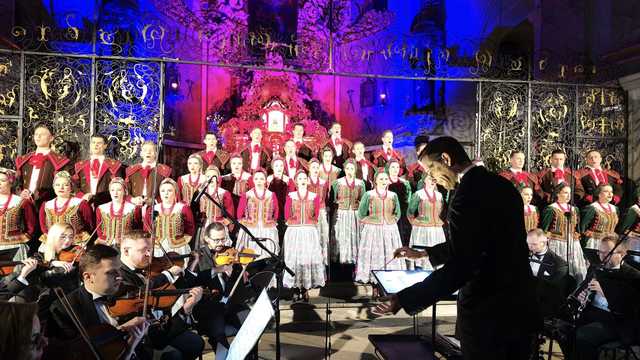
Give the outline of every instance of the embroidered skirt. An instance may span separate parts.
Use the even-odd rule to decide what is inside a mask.
[[[278,244],[279,240],[277,228],[275,226],[271,227],[265,227],[259,226],[257,227],[248,227],[249,231],[257,238],[262,238],[271,239],[262,242],[269,250],[279,255],[279,246]],[[259,255],[259,259],[270,257],[270,255],[262,250],[242,229],[240,229],[237,237],[236,248],[239,249],[247,248],[252,249]]]
[[[422,246],[434,246],[438,244],[443,243],[446,241],[445,235],[442,226],[416,226],[414,225],[412,229],[409,246],[417,245]],[[432,270],[433,268],[427,257],[423,259],[411,260],[407,260],[407,267],[412,270],[418,267],[423,269]]]
[[[325,266],[321,257],[319,256],[322,252],[320,244],[320,236],[317,227],[312,225],[304,225],[300,226],[288,226],[284,238],[284,255],[285,263],[296,273],[294,278],[289,273],[285,272],[283,279],[283,286],[291,288],[303,288],[308,289],[325,285]]]
[[[355,281],[366,283],[375,282],[370,270],[406,270],[406,264],[404,259],[393,259],[394,251],[402,246],[401,240],[398,228],[396,224],[385,225],[375,224],[363,224],[357,253]]]
[[[330,230],[327,212],[325,207],[319,210],[319,214],[317,227],[320,235],[320,242],[322,250],[322,254],[324,265],[328,265],[328,249],[330,238]]]
[[[360,226],[355,210],[337,210],[336,219],[334,228],[335,234],[335,243],[332,243],[332,247],[331,251],[332,255],[332,261],[344,264],[353,264],[355,262],[360,236],[359,230]]]
[[[553,239],[548,239],[548,245],[549,249],[569,263],[569,272],[579,284],[585,278],[587,271],[587,267],[583,252],[579,241],[577,240],[571,242],[571,246],[567,250],[567,242],[565,241]],[[569,251],[569,258],[567,258],[567,251]]]

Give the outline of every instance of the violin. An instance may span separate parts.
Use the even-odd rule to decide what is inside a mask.
[[[178,289],[172,284],[167,284],[155,289],[149,290],[147,306],[155,309],[166,310],[171,308],[181,295],[189,293],[192,288],[182,289]],[[114,305],[108,306],[108,310],[111,316],[116,317],[121,317],[139,313],[143,310],[145,299],[144,293],[140,291],[135,295],[116,298]]]
[[[174,266],[184,267],[185,259],[186,259],[192,256],[192,254],[187,254],[181,255],[175,252],[168,252],[165,256],[155,257],[152,258],[150,269],[152,275],[159,274],[168,269]]]
[[[64,249],[57,254],[57,260],[61,261],[74,263],[81,256],[85,249],[83,246],[78,245],[74,245],[66,249]]]
[[[249,264],[259,257],[253,249],[247,248],[240,250],[238,250],[230,246],[229,248],[217,253],[215,257],[215,264],[219,266],[237,264],[243,265],[244,266]]]

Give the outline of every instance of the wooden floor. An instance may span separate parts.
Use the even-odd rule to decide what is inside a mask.
[[[371,334],[413,334],[413,318],[402,311],[394,316],[376,317],[369,311],[375,303],[371,301],[371,288],[367,286],[348,284],[339,284],[320,293],[318,290],[310,291],[311,299],[309,304],[297,303],[292,305],[290,301],[282,301],[281,306],[281,351],[282,359],[298,360],[309,360],[324,359],[325,349],[325,329],[326,303],[331,295],[331,358],[338,360],[365,359],[376,359],[373,347],[367,337]],[[454,334],[456,309],[454,301],[446,301],[437,304],[437,330],[439,334],[448,335]],[[267,329],[259,344],[259,358],[264,359],[275,359],[275,333],[273,329]],[[431,333],[431,307],[417,317],[418,331],[422,335]],[[214,360],[214,354],[208,347],[203,359]],[[560,349],[556,346],[554,359],[562,359]]]

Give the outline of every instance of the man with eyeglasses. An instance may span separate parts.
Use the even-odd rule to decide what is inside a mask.
[[[197,322],[196,328],[201,335],[206,335],[211,346],[215,351],[217,359],[225,359],[229,346],[224,327],[229,324],[239,329],[242,323],[237,313],[246,310],[244,306],[227,304],[227,300],[234,286],[243,272],[241,265],[225,264],[216,264],[216,256],[229,247],[229,241],[223,224],[219,222],[213,222],[206,227],[204,234],[204,239],[209,251],[197,251],[184,276],[183,285],[189,287],[200,286],[208,289],[213,296],[205,298],[195,306],[193,314]],[[208,265],[198,267],[200,263],[206,261]],[[240,282],[245,283],[241,278]]]
[[[575,344],[570,343],[571,336],[567,336],[565,341],[560,341],[566,359],[597,359],[599,355],[599,346],[612,341],[620,341],[626,344],[637,344],[640,319],[640,272],[623,261],[626,251],[625,244],[620,244],[607,262],[603,264],[603,269],[596,270],[595,277],[589,283],[587,289],[577,297],[582,302],[589,302],[578,321],[575,337]],[[598,251],[600,260],[604,261],[610,251],[614,249],[618,239],[617,234],[610,234],[601,239]]]

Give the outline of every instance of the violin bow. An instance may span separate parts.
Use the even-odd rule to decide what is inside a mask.
[[[85,328],[78,317],[69,301],[64,292],[60,287],[53,288],[54,293],[60,302],[63,308],[77,329],[80,335],[83,340],[88,346],[90,350],[94,356],[96,360],[102,360],[102,358],[95,347],[90,338]]]
[[[93,231],[90,235],[87,241],[83,242],[80,246],[82,250],[78,252],[73,259],[72,263],[75,263],[78,259],[84,252],[88,246],[91,241],[91,239],[96,233],[98,229],[98,228],[102,223],[102,221],[98,223]]]

